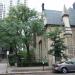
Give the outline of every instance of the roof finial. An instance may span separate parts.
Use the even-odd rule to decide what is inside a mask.
[[[63,15],[62,17],[67,16],[69,16],[68,11],[65,5],[64,4]]]
[[[64,4],[64,11],[63,9],[64,14],[68,14],[68,12],[66,6]]]

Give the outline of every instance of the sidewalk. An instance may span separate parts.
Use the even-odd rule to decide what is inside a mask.
[[[27,74],[38,73],[42,73],[51,72],[51,71],[48,66],[45,66],[43,70],[43,67],[12,67],[8,68],[8,74]]]
[[[8,72],[8,75],[14,74],[12,75],[16,74],[20,74],[18,75],[25,74],[32,74],[43,73],[50,73],[52,71],[30,71],[26,72],[27,71],[23,72]]]
[[[6,74],[7,64],[5,63],[0,63],[0,75],[5,74]]]
[[[0,63],[0,75],[5,75],[6,73],[6,69],[8,71],[8,75],[13,74],[25,74],[38,73],[42,73],[51,72],[50,68],[48,67],[50,66],[44,66],[44,69],[43,66],[39,67],[10,67],[10,65],[7,69],[7,63]]]

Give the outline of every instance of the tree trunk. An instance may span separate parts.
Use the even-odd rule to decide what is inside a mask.
[[[34,31],[33,36],[33,47],[35,51],[36,48],[36,33]],[[35,59],[35,52],[33,52],[34,54],[34,61]]]
[[[36,33],[34,31],[33,36],[33,47],[36,48]]]
[[[15,57],[16,65],[14,66],[17,66],[18,61],[17,50],[16,43],[14,43],[15,45],[15,50],[14,48],[15,52],[15,56],[17,57]]]
[[[13,53],[13,49],[12,45],[10,45],[10,49],[9,53],[12,54]]]
[[[31,57],[30,56],[29,45],[30,44],[26,44],[27,52],[27,61],[30,61]]]

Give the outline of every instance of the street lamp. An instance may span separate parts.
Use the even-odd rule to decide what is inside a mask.
[[[8,62],[9,64],[8,59],[9,51],[7,51],[7,64],[6,73],[8,73]]]

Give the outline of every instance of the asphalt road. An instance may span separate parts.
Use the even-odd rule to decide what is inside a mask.
[[[67,73],[65,74],[61,73],[57,73],[45,72],[46,73],[41,72],[43,73],[32,73],[28,74],[30,73],[26,74],[13,74],[16,75],[75,75],[75,71],[74,73]]]
[[[38,74],[34,73],[36,74],[24,74],[27,75],[75,75],[75,73],[69,73],[65,74],[59,73],[36,73]]]

